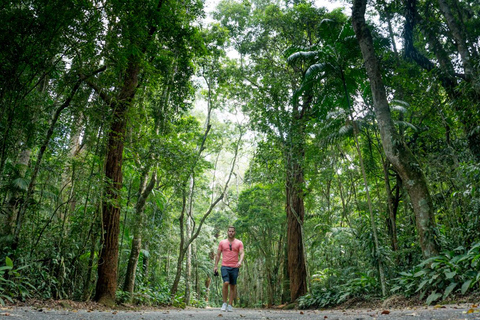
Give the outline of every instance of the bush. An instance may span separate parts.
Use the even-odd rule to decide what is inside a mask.
[[[459,247],[451,251],[445,252],[437,256],[427,259],[416,266],[409,272],[401,272],[399,277],[393,280],[395,284],[391,291],[392,293],[403,292],[407,297],[419,293],[421,299],[426,297],[426,303],[429,304],[440,299],[445,299],[452,293],[459,292],[463,295],[471,289],[478,288],[478,284],[480,279],[480,273],[479,269],[480,263],[480,242],[475,244],[468,251],[463,247]]]
[[[360,273],[355,278],[348,280],[343,280],[328,270],[324,270],[324,271],[313,276],[314,283],[312,285],[311,293],[299,298],[299,308],[320,308],[337,305],[351,298],[360,297],[366,298],[367,297],[376,295],[378,291],[377,280],[368,273]]]
[[[25,266],[20,268],[15,269],[12,260],[8,257],[6,257],[5,262],[5,266],[0,267],[0,304],[5,305],[5,299],[13,303],[13,299],[18,299],[23,300],[31,296],[31,291],[35,291],[35,287],[30,284],[27,278],[21,275],[20,271],[25,268]]]
[[[133,297],[130,297],[130,294],[128,292],[120,290],[117,291],[116,296],[117,302],[122,303],[128,302],[130,301],[134,304],[138,305],[155,306],[161,306],[166,305],[170,303],[170,298],[168,286],[165,284],[153,287],[141,286],[138,287],[137,291],[133,293]]]

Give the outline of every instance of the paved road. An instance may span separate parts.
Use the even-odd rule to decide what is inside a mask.
[[[58,319],[67,320],[149,320],[174,320],[193,319],[198,320],[217,319],[274,320],[313,319],[336,320],[368,320],[372,319],[385,320],[401,319],[408,320],[440,320],[449,319],[453,320],[474,319],[480,319],[480,309],[471,305],[448,305],[444,307],[422,307],[399,310],[367,309],[353,310],[291,310],[287,311],[279,310],[253,309],[235,309],[234,312],[227,313],[214,308],[204,309],[172,310],[140,311],[102,311],[42,309],[27,307],[12,307],[0,309],[0,319],[13,319],[52,320]]]

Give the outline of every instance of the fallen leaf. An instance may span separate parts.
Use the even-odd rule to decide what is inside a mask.
[[[218,317],[223,317],[223,315],[221,314],[219,314]]]
[[[475,304],[474,305],[473,303],[472,308],[477,308],[479,306]]]
[[[380,313],[382,314],[386,314],[384,315],[390,314],[390,311],[388,310],[384,310]]]
[[[305,313],[303,311],[299,311],[301,312],[299,313],[303,315]]]
[[[465,310],[463,313],[471,314],[474,313],[479,313],[480,311],[479,310],[469,309],[469,310],[465,312]]]
[[[412,314],[406,314],[406,316],[418,316],[418,314],[414,313],[410,313]]]
[[[325,316],[324,315],[324,319],[327,319],[329,317]]]
[[[112,314],[117,314],[117,311],[113,311]]]
[[[436,305],[435,304],[434,309],[446,308],[446,306],[442,305]]]

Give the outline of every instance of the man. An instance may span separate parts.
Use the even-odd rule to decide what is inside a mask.
[[[240,267],[244,258],[244,249],[242,241],[235,238],[235,227],[231,226],[228,229],[228,238],[220,241],[215,259],[214,273],[218,273],[218,263],[222,254],[222,261],[221,274],[224,282],[222,287],[223,303],[221,310],[231,312],[233,311],[232,303],[235,296],[237,279]],[[230,294],[228,293],[230,288]],[[226,302],[228,297],[228,303]]]

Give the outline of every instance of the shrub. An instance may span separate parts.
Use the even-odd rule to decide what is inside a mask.
[[[437,256],[427,259],[416,266],[409,272],[401,272],[399,277],[393,280],[395,284],[391,291],[393,293],[402,292],[407,296],[411,296],[417,293],[420,293],[420,300],[426,297],[426,303],[429,304],[440,299],[445,299],[452,293],[458,292],[464,294],[471,289],[477,287],[480,279],[480,273],[479,269],[480,263],[480,242],[475,244],[468,251],[463,247],[459,247],[451,251],[444,252]]]

